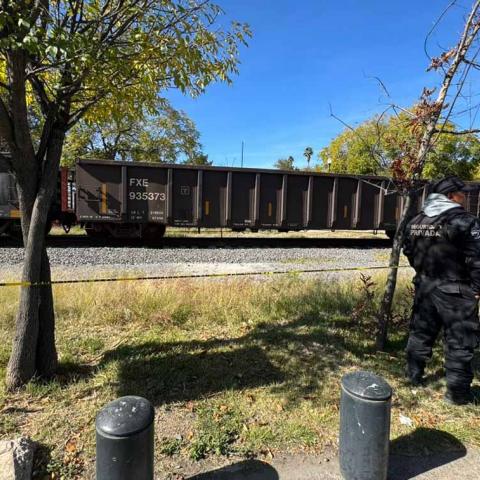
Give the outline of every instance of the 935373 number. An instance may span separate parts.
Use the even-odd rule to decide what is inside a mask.
[[[166,195],[165,193],[155,192],[138,192],[130,191],[129,194],[129,199],[132,200],[156,200],[165,201],[166,199]]]

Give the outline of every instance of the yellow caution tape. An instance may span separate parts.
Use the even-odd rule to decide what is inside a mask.
[[[299,270],[279,270],[275,271],[243,272],[221,273],[200,274],[157,276],[116,277],[86,279],[75,279],[55,280],[48,282],[30,282],[26,281],[0,282],[0,287],[39,287],[53,285],[70,284],[91,283],[114,282],[162,280],[205,278],[236,277],[243,276],[268,275],[302,274],[305,273],[325,273],[350,271],[377,270],[393,268],[408,268],[408,265],[401,265],[397,267],[381,266],[368,266],[356,267],[334,268]]]

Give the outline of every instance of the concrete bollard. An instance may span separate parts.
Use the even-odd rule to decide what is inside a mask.
[[[96,423],[96,480],[154,480],[154,410],[152,404],[144,398],[135,396],[126,396],[118,399],[108,404],[97,414]]]
[[[359,371],[347,374],[342,378],[341,387],[340,422],[340,434],[339,443],[340,467],[342,475],[345,480],[387,480],[389,447],[390,419],[392,388],[384,379],[370,372]]]

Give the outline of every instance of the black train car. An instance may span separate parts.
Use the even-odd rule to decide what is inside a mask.
[[[61,223],[68,230],[75,221],[82,223],[90,235],[155,239],[163,235],[167,226],[214,228],[220,227],[244,230],[272,229],[282,231],[309,229],[333,229],[385,230],[389,235],[393,232],[403,206],[402,199],[389,188],[390,181],[387,177],[364,176],[233,168],[82,160],[77,163],[76,172],[63,168],[59,172],[58,189],[51,208],[50,219]],[[8,171],[7,164],[0,159],[0,234],[19,227],[19,212],[14,178]],[[467,209],[478,217],[480,212],[479,191],[467,195]],[[423,203],[426,193],[424,188],[419,194],[419,206]]]
[[[331,229],[385,230],[390,232],[394,229],[402,207],[400,197],[388,190],[389,179],[384,177],[345,175],[253,169],[98,161],[81,161],[77,163],[76,177],[77,189],[77,220],[84,224],[89,234],[135,237],[157,237],[163,235],[166,226],[217,228],[221,227],[243,230],[273,229],[283,231],[307,229]]]
[[[14,227],[19,225],[20,213],[18,209],[18,205],[15,181],[14,176],[9,173],[8,165],[4,159],[0,158],[0,234],[8,232]]]
[[[16,235],[20,235],[20,219],[21,215],[19,209],[15,178],[13,174],[9,171],[9,167],[5,159],[0,157],[0,234],[5,233]],[[49,213],[47,230],[49,230],[53,222],[59,222],[67,232],[76,220],[74,211],[75,207],[74,202],[74,191],[73,172],[65,168],[61,168],[58,175],[57,186]]]

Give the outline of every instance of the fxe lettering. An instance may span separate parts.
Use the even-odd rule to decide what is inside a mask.
[[[149,183],[148,179],[144,178],[130,178],[129,181],[129,185],[131,186],[148,187]]]

